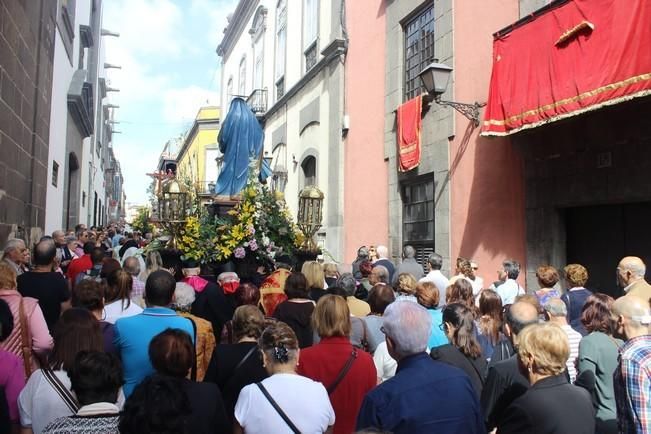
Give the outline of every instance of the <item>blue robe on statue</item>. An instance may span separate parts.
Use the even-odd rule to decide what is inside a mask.
[[[239,195],[244,188],[248,178],[249,165],[252,160],[260,164],[263,147],[264,133],[257,119],[244,100],[240,98],[233,98],[228,113],[221,127],[218,137],[219,148],[223,155],[223,163],[215,188],[216,200],[230,201],[239,199]]]

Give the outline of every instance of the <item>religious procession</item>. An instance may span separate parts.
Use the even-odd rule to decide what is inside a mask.
[[[651,164],[651,2],[606,0],[336,0],[0,0],[0,357],[0,434],[209,434],[389,433],[400,434],[651,434],[651,286],[646,276],[651,257],[651,189],[647,179]]]

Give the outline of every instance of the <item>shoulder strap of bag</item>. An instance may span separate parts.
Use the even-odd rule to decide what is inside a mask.
[[[234,375],[238,370],[248,359],[254,352],[257,348],[257,346],[253,346],[240,361],[235,367],[233,371],[233,373]]]
[[[186,317],[191,323],[193,329],[194,341],[193,351],[194,353],[194,362],[191,368],[191,379],[192,381],[196,381],[197,371],[197,360],[196,353],[197,337],[197,328],[196,324],[190,317]]]
[[[286,413],[285,413],[271,396],[262,383],[258,382],[256,384],[265,397],[272,406],[290,428],[294,434],[300,434],[300,431],[289,418]]]
[[[354,361],[357,357],[357,349],[353,348],[352,352],[346,363],[333,383],[326,389],[329,395],[332,394],[337,387],[351,368]]]
[[[19,305],[19,319],[21,331],[21,347],[22,351],[25,374],[26,378],[29,378],[31,374],[31,368],[32,344],[31,339],[27,322],[27,316],[24,307],[23,299],[21,295]]]
[[[42,368],[41,371],[49,384],[50,384],[73,414],[77,414],[79,407],[75,398],[71,393],[59,379],[53,371],[49,368]]]

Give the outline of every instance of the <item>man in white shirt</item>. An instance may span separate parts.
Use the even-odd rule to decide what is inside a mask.
[[[441,271],[443,260],[442,256],[436,253],[431,253],[428,259],[429,271],[427,275],[420,279],[420,282],[432,282],[437,288],[439,292],[439,307],[445,305],[446,290],[449,285],[449,281],[447,277],[445,277]]]
[[[494,284],[490,287],[497,292],[501,299],[503,305],[512,304],[514,303],[517,296],[525,293],[525,290],[517,283],[516,279],[518,278],[520,270],[520,265],[516,260],[508,259],[502,263],[502,270],[498,270],[498,279],[504,283],[497,285]]]
[[[582,335],[574,330],[567,322],[567,307],[563,301],[559,298],[551,298],[545,303],[543,307],[550,323],[558,325],[566,334],[568,339],[570,351],[566,366],[570,379],[571,384],[575,381],[577,373],[575,366],[575,362],[579,354],[579,344],[582,338]]]

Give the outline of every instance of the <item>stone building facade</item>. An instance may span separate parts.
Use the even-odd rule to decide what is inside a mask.
[[[57,2],[46,0],[21,1],[17,0],[0,0],[0,244],[10,237],[19,237],[31,241],[38,240],[42,233],[45,217],[49,135],[50,112],[54,47],[54,32],[56,20]]]

